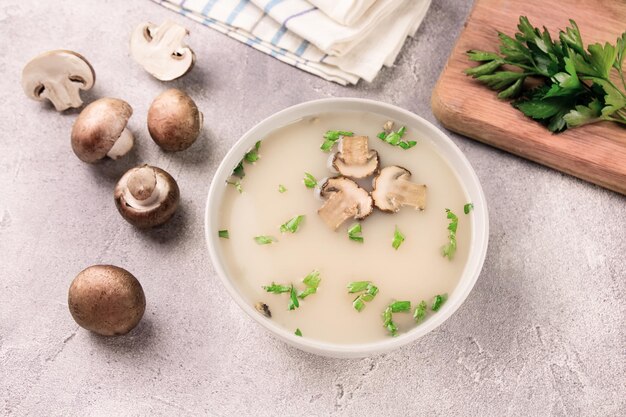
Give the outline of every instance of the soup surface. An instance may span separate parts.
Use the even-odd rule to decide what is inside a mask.
[[[232,185],[227,184],[220,211],[220,229],[229,231],[229,239],[220,239],[220,250],[229,276],[252,305],[262,302],[268,305],[273,320],[292,332],[299,328],[304,337],[342,344],[371,342],[390,337],[390,333],[383,325],[381,314],[390,303],[397,300],[411,301],[411,311],[392,315],[400,334],[416,326],[412,311],[422,299],[428,302],[428,317],[438,314],[430,309],[432,298],[438,294],[451,294],[458,282],[468,258],[472,216],[463,213],[467,198],[455,174],[427,138],[420,138],[409,125],[403,139],[417,141],[417,145],[407,150],[388,144],[376,137],[387,120],[384,116],[369,113],[342,112],[307,118],[277,130],[261,140],[258,162],[244,165],[246,175],[241,181],[241,193]],[[357,221],[350,218],[336,232],[323,222],[317,213],[324,201],[302,183],[306,171],[319,180],[332,175],[327,168],[328,154],[319,149],[327,130],[345,130],[369,137],[369,147],[379,152],[381,167],[400,165],[412,172],[411,181],[427,185],[426,209],[421,212],[405,206],[393,215],[376,210],[361,222],[363,243],[350,240],[346,230]],[[288,310],[290,293],[269,294],[262,288],[273,283],[296,286],[300,290],[305,288],[302,279],[314,270],[319,271],[321,280],[317,292],[299,301],[299,309]],[[380,291],[359,313],[352,305],[357,294],[349,294],[345,286],[351,281],[371,281]],[[449,242],[446,207],[458,216],[457,249],[452,261],[442,255],[442,246]],[[298,214],[305,216],[296,233],[280,233],[280,226]],[[395,227],[406,237],[397,250],[392,247]],[[277,241],[261,246],[253,238],[257,236],[273,236]],[[358,182],[371,191],[370,179]],[[281,184],[287,191],[278,192]]]

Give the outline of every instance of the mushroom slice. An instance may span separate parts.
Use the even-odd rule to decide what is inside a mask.
[[[95,72],[86,59],[78,53],[65,50],[54,50],[40,54],[27,63],[22,72],[22,86],[25,93],[29,98],[39,101],[46,99],[50,100],[57,111],[63,111],[69,108],[79,108],[83,103],[79,94],[79,90],[88,90],[92,88],[95,82]]]
[[[379,160],[378,153],[374,150],[369,149],[367,136],[345,136],[340,140],[339,149],[333,159],[332,166],[342,175],[354,178],[364,178],[376,172],[379,167]]]
[[[167,21],[159,26],[149,22],[142,23],[136,27],[131,36],[130,49],[133,59],[137,62],[148,72],[156,78],[163,81],[169,81],[180,77],[186,73],[192,68],[195,61],[195,53],[182,41],[189,33],[186,28],[171,21]]]
[[[133,135],[126,127],[128,120],[133,112],[131,106],[123,100],[112,98],[101,98],[91,103],[83,109],[74,123],[71,134],[72,147],[78,158],[85,162],[94,163],[106,157],[116,159],[126,154],[133,147],[134,141]]]
[[[131,169],[122,176],[115,187],[114,196],[117,209],[124,219],[133,225],[140,228],[148,228],[158,226],[168,221],[174,214],[178,206],[180,195],[179,187],[173,177],[162,169],[148,165],[144,165]]]
[[[355,182],[345,177],[334,177],[325,181],[321,187],[321,196],[327,199],[323,205],[317,212],[326,224],[335,230],[345,221],[350,218],[363,219],[373,212],[373,203],[372,198],[367,191],[362,188]]]
[[[426,185],[417,184],[409,181],[411,174],[407,169],[397,166],[390,166],[382,169],[378,176],[373,179],[373,190],[371,193],[375,206],[383,211],[390,212],[398,212],[402,206],[409,206],[420,210],[424,210],[426,202]]]

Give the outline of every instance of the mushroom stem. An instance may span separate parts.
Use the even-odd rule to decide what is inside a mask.
[[[57,111],[63,111],[69,108],[78,108],[83,104],[79,94],[79,90],[74,88],[68,87],[64,85],[60,85],[54,82],[49,82],[44,85],[44,88],[39,97],[45,98],[51,101]],[[71,83],[68,79],[67,83]]]
[[[322,207],[318,211],[318,213],[324,222],[329,226],[335,230],[347,219],[355,217],[358,213],[358,202],[349,200],[344,197],[342,192],[336,192],[331,194]]]
[[[159,206],[166,197],[169,191],[169,187],[162,175],[155,175],[155,181],[150,194],[145,197],[142,195],[138,199],[137,196],[143,193],[135,187],[133,187],[133,183],[137,183],[141,181],[141,177],[146,170],[154,171],[153,167],[145,166],[133,172],[127,181],[127,187],[124,193],[125,204],[137,210],[151,210]]]
[[[115,160],[123,156],[129,152],[132,148],[134,144],[134,137],[132,133],[125,127],[120,135],[120,136],[115,142],[113,146],[106,155],[107,156],[112,159]]]
[[[399,179],[390,185],[388,197],[391,201],[399,206],[413,206],[415,209],[424,210],[426,201],[426,186],[422,184],[417,184],[403,179]]]

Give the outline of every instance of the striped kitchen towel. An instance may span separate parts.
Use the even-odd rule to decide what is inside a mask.
[[[344,27],[343,33],[338,27],[333,33],[336,41],[326,35],[312,35],[316,33],[326,32],[329,23],[341,27],[305,0],[152,0],[289,64],[324,78],[344,85],[357,83],[360,78],[371,81],[384,65],[392,65],[407,37],[414,35],[429,7],[431,0],[400,0],[395,10],[360,26],[360,32]],[[365,19],[373,10],[368,10],[361,19]],[[397,0],[378,0],[393,2]]]

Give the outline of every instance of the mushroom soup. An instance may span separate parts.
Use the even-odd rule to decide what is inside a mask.
[[[417,137],[410,126],[393,126],[381,115],[357,112],[340,112],[304,119],[274,131],[247,153],[227,184],[220,212],[220,250],[228,273],[234,283],[259,313],[299,335],[328,342],[345,344],[371,342],[405,332],[433,316],[458,283],[468,258],[472,223],[466,194],[454,172],[427,137]]]

